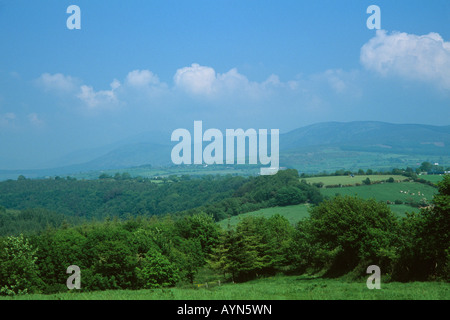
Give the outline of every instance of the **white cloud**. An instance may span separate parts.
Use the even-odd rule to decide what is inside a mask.
[[[245,76],[241,74],[234,68],[223,74],[217,73],[213,68],[193,63],[190,67],[179,68],[174,77],[175,86],[182,89],[190,94],[211,97],[238,96],[255,99],[262,98],[273,91],[271,89],[282,88],[287,88],[292,90],[297,88],[295,82],[282,83],[277,75],[272,75],[266,80],[262,82],[252,82]]]
[[[114,79],[112,83],[110,85],[113,91],[114,90],[115,90],[119,88],[120,86],[121,88],[121,84],[120,81],[119,81],[116,79]]]
[[[147,70],[136,70],[129,72],[126,78],[126,83],[131,86],[136,87],[142,87],[152,85],[159,85],[160,83],[158,76],[152,73],[151,71]]]
[[[77,89],[77,80],[69,76],[66,76],[60,73],[55,74],[43,73],[37,80],[38,84],[42,86],[46,91],[54,90],[56,91],[69,92]]]
[[[80,91],[76,96],[85,103],[91,109],[100,107],[105,108],[111,108],[119,102],[115,91],[121,86],[120,82],[115,79],[110,85],[112,90],[107,90],[95,91],[92,86],[83,85],[80,87]]]
[[[386,76],[391,75],[395,75],[414,80],[420,80],[432,82],[445,89],[450,89],[450,42],[446,42],[438,33],[430,33],[422,36],[411,34],[395,32],[389,34],[383,30],[378,30],[375,37],[362,47],[360,56],[361,62],[367,69],[375,71]]]
[[[251,81],[235,68],[223,73],[217,73],[214,68],[194,63],[190,66],[178,69],[173,78],[173,84],[170,88],[167,84],[160,81],[157,75],[148,70],[134,70],[129,72],[123,80],[123,85],[116,78],[110,85],[110,90],[97,90],[92,86],[80,83],[74,91],[67,92],[65,97],[78,99],[83,102],[83,107],[89,111],[102,111],[114,109],[118,106],[125,105],[154,110],[160,106],[164,105],[166,110],[179,107],[188,96],[202,99],[209,106],[218,108],[236,106],[240,113],[253,111],[250,108],[260,108],[264,105],[281,107],[281,105],[289,106],[294,101],[295,108],[306,108],[305,100],[309,105],[313,96],[322,95],[337,94],[342,97],[350,94],[350,98],[354,98],[357,91],[357,74],[340,70],[331,70],[302,79],[298,78],[290,81],[282,81],[277,75],[273,74],[263,81]],[[59,74],[54,75],[44,74],[39,78],[57,88],[56,83],[67,84],[74,83],[73,78]]]
[[[174,79],[175,85],[184,89],[189,92],[196,94],[204,94],[208,95],[213,93],[213,86],[216,79],[216,73],[214,69],[210,67],[201,66],[194,63],[189,67],[185,67],[177,70]]]

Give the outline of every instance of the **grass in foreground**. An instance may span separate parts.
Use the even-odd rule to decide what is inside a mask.
[[[49,300],[450,300],[450,284],[442,282],[381,283],[381,290],[369,290],[364,279],[359,282],[348,282],[338,279],[327,279],[303,276],[276,276],[274,277],[261,279],[239,284],[228,283],[207,288],[179,288],[144,290],[121,290],[94,292],[72,292],[49,295],[27,295],[4,299]]]

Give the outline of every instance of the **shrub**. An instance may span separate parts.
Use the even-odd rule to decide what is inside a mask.
[[[0,272],[0,294],[6,295],[10,295],[31,293],[37,291],[37,287],[41,284],[38,275],[38,269],[36,263],[36,250],[23,235],[16,237],[11,236],[6,238],[2,244],[0,244],[0,263],[1,267]]]
[[[141,266],[137,268],[138,277],[142,283],[143,288],[154,288],[174,286],[179,279],[178,271],[167,258],[157,251],[152,250],[147,253],[145,257],[141,263]]]
[[[313,186],[316,186],[318,188],[323,188],[324,187],[324,183],[322,182],[316,182],[318,183],[313,183]]]
[[[285,206],[299,204],[305,202],[307,199],[305,194],[301,192],[301,190],[295,187],[291,186],[289,187],[284,187],[280,189],[277,193],[276,198],[276,205],[281,206]]]
[[[375,264],[384,270],[388,270],[391,262],[395,257],[396,251],[394,246],[398,224],[397,219],[386,204],[371,200],[365,200],[355,197],[337,197],[332,200],[323,202],[318,206],[313,208],[310,213],[310,218],[299,222],[293,248],[293,253],[297,258],[295,262],[297,268],[304,271],[310,268],[315,271],[322,271],[329,276],[339,276],[350,272],[358,267]]]

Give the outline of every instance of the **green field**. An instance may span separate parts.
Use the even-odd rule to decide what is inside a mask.
[[[388,183],[368,185],[353,187],[329,188],[320,189],[323,195],[333,197],[337,194],[344,195],[357,195],[365,199],[373,198],[380,201],[390,201],[392,202],[398,199],[404,201],[414,200],[419,201],[424,198],[427,200],[431,200],[438,191],[436,188],[424,184],[413,182],[404,182],[400,183]]]
[[[349,148],[345,148],[325,146],[310,147],[288,150],[283,150],[280,154],[280,165],[296,169],[301,173],[320,173],[325,171],[331,173],[342,169],[356,172],[361,168],[366,169],[370,168],[377,171],[384,170],[382,171],[392,170],[392,168],[406,168],[408,167],[415,168],[421,163],[425,161],[442,163],[446,167],[450,162],[450,157],[447,155],[443,156],[439,156],[437,160],[432,156],[426,153],[420,154],[388,153],[390,152],[369,152],[352,150]]]
[[[349,282],[339,279],[327,279],[304,276],[276,276],[237,284],[229,283],[206,287],[177,288],[145,290],[121,290],[90,292],[72,292],[48,295],[41,295],[37,294],[18,296],[11,298],[0,297],[2,299],[49,300],[338,300],[450,300],[450,284],[442,282],[385,283],[381,282],[381,290],[369,290],[366,285],[366,278],[356,282]]]
[[[442,181],[444,176],[442,175],[420,175],[419,178],[429,181],[435,184],[439,183],[438,182]]]
[[[337,194],[344,196],[346,195],[353,196],[357,195],[365,199],[373,198],[379,201],[389,201],[393,203],[396,200],[401,200],[402,202],[417,201],[424,199],[431,200],[437,192],[437,189],[424,184],[413,182],[401,182],[399,183],[390,183],[376,184],[367,186],[363,185],[359,186],[335,188],[322,188],[321,193],[326,197],[334,198]],[[294,225],[301,219],[309,216],[308,209],[310,205],[304,204],[291,206],[268,208],[231,217],[227,219],[217,222],[222,228],[233,227],[242,219],[248,216],[255,216],[268,218],[275,214],[279,214],[285,217],[290,223]],[[404,204],[390,204],[389,206],[392,212],[401,217],[405,215],[405,212],[419,212],[419,208]],[[328,178],[343,178],[344,177],[323,177]]]
[[[396,181],[402,181],[408,177],[397,175],[356,175],[353,177],[345,175],[347,176],[334,176],[314,177],[305,179],[309,184],[323,182],[324,186],[333,185],[354,185],[357,183],[362,184],[363,180],[369,178],[372,182],[388,180],[391,176]]]
[[[348,187],[334,188],[322,188],[321,192],[324,196],[332,198],[338,194],[343,196],[347,195],[352,196],[357,195],[365,199],[373,198],[379,201],[388,201],[393,202],[400,199],[402,202],[415,201],[419,201],[424,198],[430,201],[437,192],[437,189],[424,184],[413,182],[402,182],[400,183],[388,183]],[[304,204],[291,206],[268,208],[231,217],[227,219],[217,222],[222,228],[233,227],[242,219],[248,216],[255,216],[268,218],[275,214],[279,214],[285,217],[290,223],[294,225],[301,219],[309,216],[308,209],[310,205]],[[401,217],[405,215],[405,212],[419,212],[419,208],[413,207],[406,204],[390,204],[389,206],[392,212]],[[344,178],[342,177],[324,177],[327,178]]]
[[[84,172],[70,175],[73,177],[79,179],[96,179],[103,173],[114,176],[116,172],[122,173],[127,172],[133,177],[153,178],[156,177],[168,177],[172,175],[180,176],[185,175],[195,176],[214,175],[235,175],[248,176],[257,175],[259,172],[259,167],[254,165],[253,166],[247,165],[235,166],[215,165],[206,166],[202,165],[190,165],[186,166],[158,167],[147,167],[147,166],[108,170]]]
[[[418,202],[424,199],[428,201],[432,200],[433,196],[439,191],[435,188],[424,184],[413,182],[404,182],[400,183],[387,183],[353,187],[331,188],[325,188],[321,189],[322,194],[331,198],[339,194],[343,196],[346,195],[354,196],[356,195],[365,199],[373,198],[379,201],[387,201],[394,202],[395,200],[399,200],[403,202],[412,202],[410,201]],[[411,207],[405,206],[412,209],[406,211],[418,211]],[[394,205],[390,208],[396,208],[398,206]],[[398,212],[398,209],[393,209],[393,211]],[[403,206],[399,206],[403,211]]]
[[[261,209],[257,211],[247,213],[232,217],[228,219],[223,220],[217,223],[223,228],[232,227],[238,224],[239,221],[244,218],[250,216],[263,217],[268,218],[276,214],[279,214],[286,218],[290,223],[294,225],[301,219],[309,216],[308,209],[310,205],[304,204],[291,206],[281,207],[277,207]]]
[[[408,205],[400,204],[402,205],[389,204],[391,205],[388,205],[391,211],[400,217],[405,217],[406,215],[406,213],[419,213],[420,209],[415,207],[412,207]]]

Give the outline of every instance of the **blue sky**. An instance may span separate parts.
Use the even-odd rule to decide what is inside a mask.
[[[36,1],[0,0],[0,149],[0,170],[36,166],[75,150],[100,146],[118,141],[142,132],[155,130],[169,133],[178,127],[192,129],[194,120],[202,120],[205,127],[226,128],[276,128],[283,132],[316,122],[367,120],[406,123],[449,125],[450,87],[450,2],[446,0],[420,1],[379,1],[345,0],[340,1],[194,0],[121,1],[47,0]],[[367,7],[373,3],[381,8],[381,31],[366,28]],[[73,3],[81,8],[81,30],[67,30],[67,7]]]

